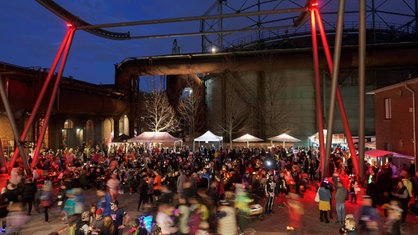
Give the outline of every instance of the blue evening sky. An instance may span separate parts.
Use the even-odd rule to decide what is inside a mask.
[[[61,19],[33,0],[15,0],[13,1],[3,1],[0,13],[0,61],[26,67],[35,67],[50,68],[66,32],[66,23]],[[102,38],[80,30],[76,32],[63,76],[71,76],[76,79],[97,84],[114,84],[114,64],[119,63],[128,57],[163,55],[171,54],[173,38],[158,39],[125,40],[119,41]],[[215,0],[77,0],[56,0],[56,2],[80,18],[92,24],[112,23],[186,17],[202,15],[214,4]],[[199,21],[183,23],[150,25],[120,28],[109,28],[110,31],[125,32],[130,31],[132,36],[140,36],[175,33],[190,33],[199,31]],[[184,53],[200,52],[200,36],[194,37],[176,37],[178,43]],[[395,0],[382,1],[376,0],[376,2],[385,2],[383,7],[390,10],[395,9],[397,5],[402,5],[401,1]],[[336,0],[330,1],[322,1],[332,11],[336,11]],[[352,7],[353,1],[347,1],[348,9],[357,9],[357,0]],[[228,0],[243,5],[257,1]],[[287,2],[295,2],[303,5],[306,0],[296,0]],[[282,4],[287,1],[278,1],[273,4]],[[279,9],[287,6],[275,6]],[[230,21],[236,24],[243,22]],[[294,4],[287,7],[297,7]],[[211,14],[217,14],[215,9]],[[335,23],[336,19],[330,20]],[[408,7],[404,7],[408,11]]]

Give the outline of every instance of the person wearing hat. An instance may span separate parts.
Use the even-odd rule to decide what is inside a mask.
[[[119,208],[119,204],[118,200],[113,200],[115,201],[111,202],[111,210],[110,215],[113,220],[113,222],[115,229],[115,235],[122,235],[123,233],[123,231],[127,226],[130,219],[130,217],[126,211],[121,208]]]
[[[104,227],[103,210],[102,208],[98,208],[95,213],[95,217],[91,225],[92,229],[92,234],[102,234],[101,231],[102,231]]]

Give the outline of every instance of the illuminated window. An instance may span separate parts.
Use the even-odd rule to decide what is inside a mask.
[[[391,102],[391,98],[386,98],[384,99],[385,111],[385,119],[390,120],[392,117]]]
[[[67,119],[64,123],[64,129],[73,129],[74,128],[74,124],[73,121]]]

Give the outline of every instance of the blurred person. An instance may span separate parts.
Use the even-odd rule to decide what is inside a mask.
[[[64,209],[65,203],[67,199],[67,190],[65,185],[61,185],[59,189],[59,191],[57,197],[57,210],[58,212],[62,212]]]
[[[186,199],[182,196],[180,196],[178,200],[179,204],[178,209],[178,214],[175,216],[178,216],[178,222],[179,232],[181,235],[185,235],[189,234],[190,229],[188,221],[189,221],[190,213],[190,205]]]
[[[75,201],[75,195],[73,190],[68,190],[67,193],[68,198],[67,199],[64,204],[64,208],[62,212],[63,216],[62,220],[66,223],[72,224],[76,219],[75,206],[76,202]]]
[[[232,206],[230,202],[226,200],[221,200],[218,208],[216,213],[217,217],[217,234],[220,235],[233,235],[238,233],[237,228],[236,209]]]
[[[76,214],[80,214],[84,212],[85,206],[85,200],[82,188],[73,188],[72,190],[74,191],[75,197],[74,195],[75,207],[75,212]]]
[[[157,225],[161,228],[161,233],[164,235],[174,234],[178,231],[177,227],[175,227],[174,221],[172,217],[174,211],[174,207],[170,205],[166,204],[160,204],[158,207],[158,211],[156,217],[156,221]]]
[[[49,223],[49,219],[48,210],[51,206],[52,202],[52,190],[53,188],[52,183],[49,178],[50,177],[46,176],[42,189],[40,197],[40,203],[41,205],[44,209],[44,221],[45,223]]]
[[[20,193],[21,193],[17,185],[13,183],[9,180],[6,185],[7,186],[3,188],[2,194],[4,198],[5,201],[9,203],[12,202],[18,202]]]
[[[35,183],[36,183],[37,179],[38,181],[39,176],[38,172],[35,166],[33,169],[32,167],[32,176],[31,181]]]
[[[190,207],[190,214],[188,223],[189,225],[189,235],[193,235],[196,234],[199,229],[199,226],[202,221],[201,214],[200,205],[198,204],[192,204]]]
[[[115,229],[115,235],[122,235],[123,233],[123,231],[127,226],[130,219],[130,217],[126,211],[124,209],[120,208],[119,209],[119,204],[118,200],[116,200],[111,203],[111,210],[110,215],[113,221]]]
[[[22,206],[25,208],[27,204],[27,215],[31,215],[33,203],[35,198],[35,195],[37,191],[37,187],[35,183],[33,182],[31,178],[26,178],[22,190],[22,197],[24,205]]]
[[[293,193],[289,193],[289,198],[287,202],[287,206],[289,211],[289,222],[287,228],[288,231],[292,234],[303,234],[302,217],[304,213],[304,209],[302,204],[300,201],[300,196],[297,194]]]
[[[20,168],[18,163],[15,163],[14,167],[12,168],[10,172],[9,183],[13,184],[17,186],[18,185],[22,182],[23,172],[22,168]]]
[[[179,175],[177,179],[177,192],[179,195],[183,195],[184,191],[184,184],[187,180],[187,178],[182,169],[179,169]]]
[[[236,184],[236,191],[235,196],[236,194],[235,201],[235,208],[237,208],[238,218],[238,225],[240,229],[241,232],[245,231],[246,227],[248,223],[248,218],[249,206],[250,198],[249,198],[245,189],[243,185],[239,184]]]
[[[4,231],[6,223],[6,219],[9,212],[8,207],[9,203],[3,192],[0,195],[0,222],[1,228],[0,232]]]
[[[354,215],[352,214],[347,214],[345,218],[343,226],[340,228],[339,233],[343,235],[356,235],[357,233],[356,220],[355,222]]]
[[[363,204],[361,208],[360,207],[359,215],[358,220],[359,218],[358,224],[359,234],[362,235],[375,235],[379,234],[378,228],[379,222],[379,215],[376,209],[372,205],[373,202],[371,197],[367,195],[366,195],[364,196],[363,197]]]
[[[409,178],[409,176],[405,177],[401,177],[401,176],[399,177],[406,188],[408,193],[408,197],[411,198],[413,197],[413,185]]]
[[[330,201],[332,197],[331,194],[329,187],[329,183],[327,181],[323,181],[320,186],[319,191],[318,189],[319,199],[320,221],[321,222],[329,223],[328,217],[328,213],[331,209]]]
[[[148,180],[147,175],[144,173],[142,178],[140,179],[139,188],[139,199],[137,209],[137,211],[141,210],[142,212],[143,208],[143,204],[147,203],[147,199],[148,187],[149,187],[147,182]]]
[[[147,202],[151,204],[152,205],[154,205],[154,175],[152,173],[148,176],[147,181],[148,186],[147,195]]]
[[[120,185],[120,181],[117,178],[118,176],[116,171],[113,171],[109,179],[107,180],[106,185],[111,196],[112,200],[116,200],[117,196],[119,192]]]
[[[170,190],[169,189],[166,184],[162,184],[161,189],[161,194],[158,201],[157,202],[159,203],[172,204],[174,199],[174,193]]]
[[[23,204],[20,202],[13,202],[9,205],[8,210],[9,211],[6,222],[7,227],[6,230],[6,234],[18,234],[23,225],[24,225],[29,221],[29,217],[25,214]]]
[[[398,205],[394,204],[393,204],[389,206],[388,211],[388,216],[386,220],[383,225],[383,233],[381,234],[388,235],[401,235],[401,225],[402,211],[403,211]]]
[[[111,203],[112,201],[110,193],[107,190],[107,192],[100,190],[98,190],[97,193],[98,200],[97,205],[98,210],[100,207],[103,211],[103,216],[109,216],[111,211]]]
[[[336,205],[337,217],[337,222],[338,224],[342,224],[344,223],[345,215],[345,204],[347,196],[347,189],[343,186],[342,182],[338,182],[335,196]]]

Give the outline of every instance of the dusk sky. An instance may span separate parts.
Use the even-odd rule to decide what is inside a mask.
[[[17,1],[2,1],[2,11],[0,11],[0,61],[27,67],[35,67],[50,68],[60,45],[66,33],[66,22],[46,9],[34,0],[21,0]],[[165,39],[117,40],[111,40],[103,38],[78,30],[75,35],[64,72],[64,76],[72,76],[76,79],[99,84],[114,84],[114,65],[120,62],[127,57],[171,54],[173,38]],[[206,0],[179,0],[175,1],[165,0],[82,0],[60,0],[56,2],[80,18],[92,24],[126,22],[200,15],[209,8],[213,1]],[[185,30],[184,25],[163,25],[165,33],[161,29],[161,25],[146,25],[136,29],[128,28],[111,28],[107,30],[119,32],[136,31],[135,35],[145,35],[166,33],[177,29],[173,27],[183,27],[176,31]],[[176,38],[181,47],[184,41],[188,40],[187,49],[191,52],[199,51],[199,39],[193,46],[190,42],[190,38]],[[189,23],[185,26],[189,27],[189,31],[199,31],[199,26],[198,22],[193,25]],[[186,4],[192,2],[196,4]]]
[[[66,32],[66,22],[46,9],[34,0],[18,0],[16,1],[3,1],[0,13],[0,61],[26,67],[35,67],[50,68]],[[173,38],[161,39],[120,40],[111,40],[103,38],[78,30],[75,35],[65,69],[64,76],[71,76],[78,80],[99,84],[114,84],[114,64],[119,63],[128,57],[135,57],[171,54]],[[138,21],[196,16],[201,16],[214,4],[215,0],[125,0],[56,0],[57,3],[75,15],[92,24],[112,23]],[[120,28],[108,28],[109,31],[124,32],[130,31],[132,35],[138,36],[177,33],[199,32],[199,21],[185,23],[149,25]],[[180,37],[176,38],[183,53],[189,53],[200,52],[200,36],[195,37]],[[394,9],[393,5],[402,5],[397,1],[392,0],[385,3],[385,8]],[[331,8],[335,8],[337,1],[319,1],[324,2]],[[306,0],[295,0],[298,4],[303,4]],[[243,5],[250,1],[234,1]],[[350,8],[358,8],[356,4]],[[288,7],[297,7],[295,4]]]

